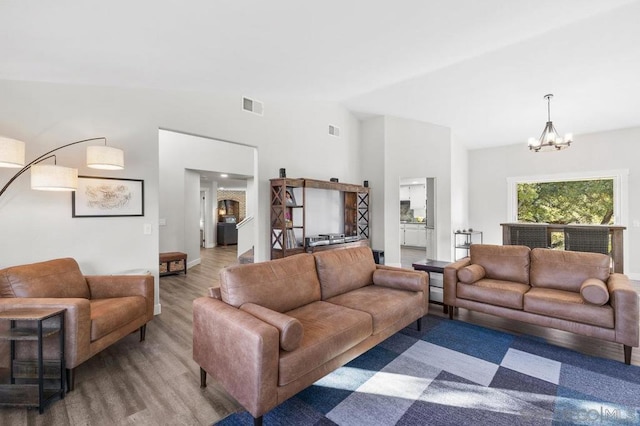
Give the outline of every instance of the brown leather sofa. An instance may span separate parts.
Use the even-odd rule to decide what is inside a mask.
[[[6,268],[0,271],[0,311],[18,308],[31,308],[48,307],[65,308],[65,354],[67,387],[71,391],[74,387],[74,371],[77,366],[125,336],[139,329],[141,342],[145,337],[146,325],[154,316],[154,286],[153,277],[149,275],[135,275],[83,276],[76,261],[70,258],[54,260]]]
[[[625,275],[618,273],[610,273],[610,257],[602,254],[536,248],[532,250],[525,246],[505,246],[476,244],[470,247],[470,256],[447,266],[444,272],[444,303],[451,307],[459,307],[534,324],[553,328],[623,344],[625,363],[630,364],[632,347],[637,347],[639,343],[639,322],[638,295]],[[454,309],[449,307],[449,314],[452,319]]]
[[[220,272],[220,288],[211,289],[212,297],[197,298],[193,304],[193,358],[200,365],[201,386],[206,386],[206,374],[210,374],[254,417],[256,425],[262,423],[262,415],[332,371],[343,365],[408,325],[424,316],[428,307],[428,277],[425,273],[376,265],[370,247],[358,247],[307,254],[302,254],[262,263],[231,266]]]

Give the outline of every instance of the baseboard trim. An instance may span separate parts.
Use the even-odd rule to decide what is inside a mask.
[[[192,268],[190,267],[196,266],[200,264],[201,264],[201,258],[197,258],[197,259],[190,261],[187,264],[187,268]]]

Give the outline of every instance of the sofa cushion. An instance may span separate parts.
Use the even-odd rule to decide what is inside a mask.
[[[608,302],[609,298],[609,292],[607,287],[605,283],[599,279],[593,278],[589,278],[583,282],[580,288],[580,293],[583,299],[587,302],[596,305],[600,306]]]
[[[479,280],[486,276],[486,272],[482,266],[478,264],[472,264],[463,268],[457,271],[457,276],[460,281],[464,283],[470,284]]]
[[[314,257],[309,254],[299,254],[284,258],[261,263],[236,265],[228,267],[220,271],[220,287],[222,300],[232,306],[239,307],[246,303],[254,303],[278,312],[285,312],[307,304],[320,299],[320,285],[316,271]]]
[[[610,257],[604,254],[535,248],[531,253],[531,285],[535,287],[550,288],[578,293],[583,282],[589,278],[596,278],[605,282],[609,279],[610,271]]]
[[[63,258],[48,261],[10,267],[0,271],[0,297],[28,297],[51,298],[81,298],[90,299],[89,289],[76,261],[71,258]]]
[[[531,288],[528,285],[517,282],[489,279],[485,278],[471,284],[467,284],[460,282],[457,283],[457,297],[498,306],[506,307],[516,309],[523,309],[523,296]]]
[[[376,269],[376,267],[370,247],[356,247],[354,248],[322,251],[314,254],[317,271],[321,287],[322,296],[322,300],[326,300],[334,296],[371,284],[373,281],[373,274]]]
[[[91,342],[95,341],[101,338],[123,326],[146,314],[146,299],[142,296],[128,296],[115,298],[90,300],[91,318],[91,327],[90,338]]]
[[[428,274],[421,271],[417,271],[381,265],[377,265],[373,275],[373,284],[375,285],[402,290],[417,292],[428,292]]]
[[[580,294],[576,292],[546,288],[533,288],[524,296],[525,304],[524,311],[551,317],[553,317],[606,328],[614,328],[614,313],[613,309],[610,305],[598,306],[586,303],[583,299]]]
[[[394,325],[404,318],[420,316],[423,312],[425,300],[422,292],[400,290],[376,285],[370,285],[325,300],[331,303],[369,313],[373,319],[373,333],[374,335]]]
[[[280,346],[284,351],[290,351],[299,347],[304,333],[302,325],[297,319],[289,316],[252,303],[246,303],[241,306],[240,309],[250,313],[257,318],[277,328],[279,332]]]
[[[525,246],[508,245],[508,246],[474,244],[470,246],[470,256],[471,264],[476,264],[481,265],[484,269],[486,274],[486,278],[500,280],[515,282],[525,284],[529,284],[530,249]]]
[[[355,310],[322,301],[318,301],[285,313],[297,319],[303,324],[304,334],[300,347],[291,352],[281,351],[279,362],[279,385],[283,386],[303,376],[366,339],[372,332],[372,317],[367,313]]]

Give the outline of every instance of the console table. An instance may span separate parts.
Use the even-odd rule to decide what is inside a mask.
[[[426,260],[419,261],[412,264],[413,270],[426,271],[429,275],[429,302],[436,304],[443,305],[443,312],[448,314],[448,307],[443,302],[443,278],[444,268],[452,262],[434,260],[430,259],[424,259]]]
[[[548,247],[550,243],[552,233],[564,233],[566,229],[578,229],[586,231],[603,232],[608,233],[610,241],[611,251],[608,253],[613,261],[613,271],[617,273],[623,273],[624,269],[623,248],[623,231],[627,228],[623,226],[595,225],[556,224],[536,223],[502,223],[503,235],[503,245],[526,245],[530,247]],[[522,230],[523,234],[528,234],[526,238],[517,239],[517,230]],[[580,251],[592,251],[588,249],[581,249]]]
[[[45,405],[51,402],[54,397],[58,396],[62,399],[65,395],[64,323],[64,314],[67,309],[51,308],[27,308],[23,309],[12,309],[0,312],[0,321],[10,321],[10,329],[0,332],[0,340],[10,341],[10,384],[0,384],[0,404],[14,406],[39,407],[39,414],[43,413]],[[37,360],[17,360],[15,344],[20,341],[37,341]],[[59,355],[57,360],[43,360],[44,338],[58,334]],[[55,380],[55,388],[45,387],[45,381]]]

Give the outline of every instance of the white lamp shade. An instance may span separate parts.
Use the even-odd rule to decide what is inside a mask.
[[[31,166],[31,188],[36,190],[57,191],[73,191],[77,189],[78,183],[78,173],[77,169],[54,165],[44,165],[36,164]]]
[[[25,164],[25,143],[21,141],[0,136],[0,167],[17,168],[22,168]]]
[[[107,146],[87,146],[87,166],[91,168],[107,170],[120,170],[124,168],[124,154],[122,150]]]

